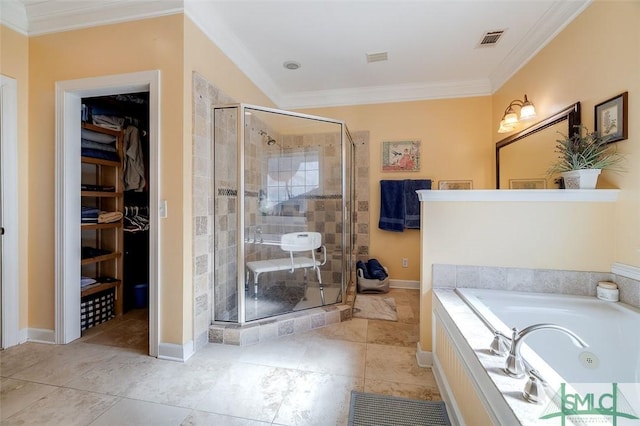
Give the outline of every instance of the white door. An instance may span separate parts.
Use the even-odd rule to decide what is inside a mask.
[[[17,121],[17,83],[15,79],[0,75],[0,224],[2,231],[0,238],[0,347],[5,348],[19,344],[19,329],[18,314],[19,304],[18,293],[19,282],[18,211],[18,173],[17,166],[18,162]]]

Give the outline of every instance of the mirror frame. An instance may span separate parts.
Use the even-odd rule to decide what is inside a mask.
[[[572,133],[571,129],[581,125],[581,113],[580,102],[576,102],[551,116],[523,130],[497,142],[495,154],[496,158],[496,189],[500,189],[500,149],[556,124],[565,120],[568,120],[567,134]]]

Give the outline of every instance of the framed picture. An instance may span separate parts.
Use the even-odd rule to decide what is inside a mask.
[[[441,180],[438,184],[438,190],[472,190],[472,180]]]
[[[382,171],[419,171],[420,167],[420,141],[397,141],[393,142],[382,142]]]
[[[510,189],[546,189],[546,179],[509,179],[509,185]]]
[[[628,138],[628,123],[627,119],[628,101],[628,91],[621,94],[599,104],[595,106],[595,117],[594,122],[596,135],[603,137],[609,137],[608,143],[624,140]]]

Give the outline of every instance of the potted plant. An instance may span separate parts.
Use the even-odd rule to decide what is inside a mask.
[[[591,132],[584,126],[575,126],[579,129],[570,136],[562,134],[563,138],[557,140],[556,149],[558,160],[548,170],[549,175],[560,173],[564,181],[565,189],[595,189],[598,177],[603,169],[615,169],[623,159],[623,155],[615,150],[615,146],[608,144],[609,136],[598,136],[596,132]]]

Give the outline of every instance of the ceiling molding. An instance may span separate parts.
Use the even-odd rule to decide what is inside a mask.
[[[589,5],[593,0],[579,0],[581,1],[554,2],[547,11],[536,24],[515,48],[510,52],[489,77],[492,89],[492,94],[496,91],[534,57]]]
[[[426,84],[410,84],[353,88],[334,90],[312,91],[300,92],[282,96],[279,107],[285,109],[298,109],[355,105],[401,102],[450,98],[481,96],[491,95],[491,86],[489,80],[473,80],[469,81],[443,82]]]
[[[100,1],[36,2],[26,4],[25,8],[28,19],[28,35],[33,36],[85,28],[96,26],[176,14],[183,12],[183,0],[153,0],[149,1],[133,0],[102,0]]]
[[[11,29],[24,35],[28,35],[29,25],[27,14],[23,2],[16,0],[0,0],[0,24],[1,24]]]
[[[225,55],[276,105],[282,108],[279,101],[282,97],[281,91],[270,77],[264,71],[262,66],[256,62],[253,56],[228,27],[226,23],[218,18],[218,15],[210,2],[190,0],[186,0],[184,12]]]
[[[486,79],[454,82],[450,81],[314,91],[285,92],[266,72],[264,68],[216,12],[214,2],[198,0],[109,0],[93,1],[73,0],[65,1],[13,0],[0,0],[0,23],[25,35],[38,35],[180,13],[184,13],[276,106],[289,109],[397,102],[492,95],[590,4],[592,0],[554,1],[546,12],[522,40],[505,58]]]

